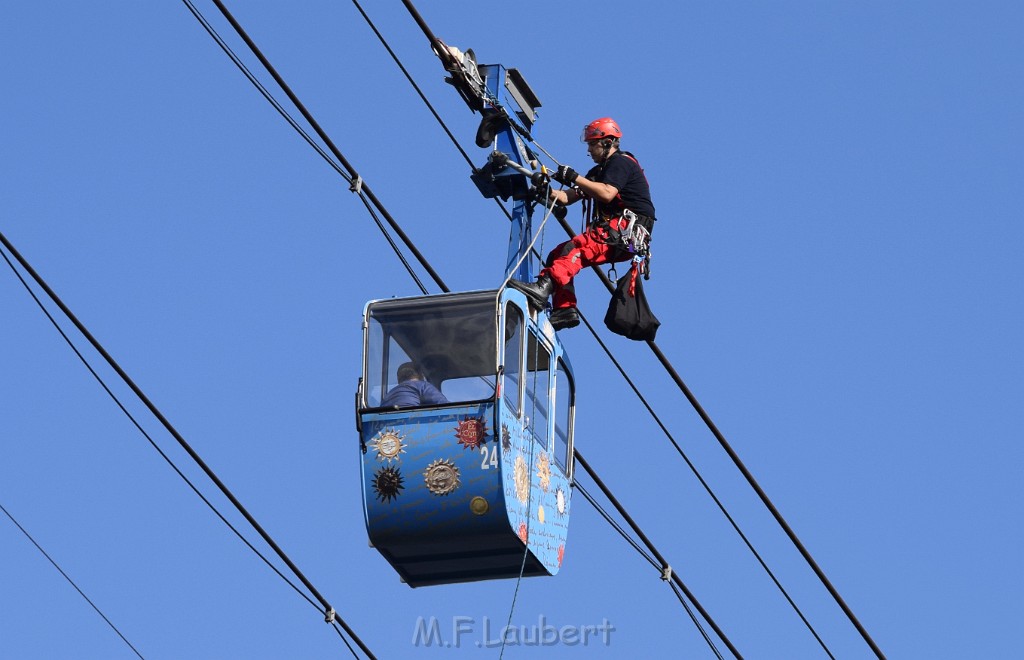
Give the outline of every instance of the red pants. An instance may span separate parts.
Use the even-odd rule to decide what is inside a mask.
[[[607,244],[608,233],[604,228],[592,227],[587,231],[560,245],[550,252],[546,261],[546,268],[541,271],[540,276],[548,275],[556,285],[552,298],[552,307],[556,309],[576,307],[577,301],[573,284],[574,277],[585,267],[630,260],[633,255],[620,247]],[[628,224],[621,218],[615,218],[608,223],[615,229],[620,230],[625,229]]]

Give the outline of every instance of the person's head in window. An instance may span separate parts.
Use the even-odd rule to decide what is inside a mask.
[[[397,373],[397,378],[400,384],[411,380],[423,380],[423,374],[413,362],[406,362],[399,366]]]

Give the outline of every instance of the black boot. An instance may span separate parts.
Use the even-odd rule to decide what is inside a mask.
[[[556,331],[564,329],[576,327],[580,324],[580,319],[578,311],[575,307],[557,309],[551,312],[549,320]]]
[[[543,274],[536,283],[529,283],[516,280],[510,280],[508,285],[527,295],[531,306],[537,309],[542,309],[546,306],[548,297],[550,296],[554,288],[554,281],[548,276]]]

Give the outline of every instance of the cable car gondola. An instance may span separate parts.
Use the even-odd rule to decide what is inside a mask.
[[[557,573],[564,555],[571,493],[573,386],[570,364],[544,315],[538,323],[530,319],[525,295],[509,289],[373,301],[365,308],[364,372],[358,395],[363,492],[368,532],[372,544],[411,586]],[[399,366],[411,362],[449,401],[398,409],[380,404],[395,385]]]
[[[363,325],[363,367],[356,398],[357,426],[360,438],[364,509],[370,542],[411,587],[491,579],[557,574],[564,557],[570,509],[573,462],[574,384],[570,362],[545,313],[532,310],[524,294],[505,288],[371,301],[365,307]],[[519,74],[497,65],[477,67],[471,56],[463,57],[463,72],[472,77],[487,104],[477,143],[495,147],[487,165],[472,176],[484,195],[514,200],[506,275],[531,281],[531,218],[539,179],[526,166],[532,153],[510,125],[516,121],[531,127],[538,102]],[[400,369],[431,385],[399,384]],[[424,402],[411,395],[413,389],[441,394]],[[408,397],[388,396],[397,387],[404,388]]]

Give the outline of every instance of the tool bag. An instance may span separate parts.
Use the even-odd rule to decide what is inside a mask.
[[[629,271],[617,280],[616,289],[612,297],[604,321],[610,331],[636,341],[654,341],[660,323],[651,310],[643,291],[643,278],[638,277],[638,263],[634,261]]]

